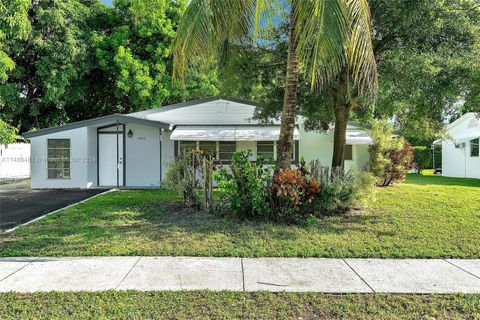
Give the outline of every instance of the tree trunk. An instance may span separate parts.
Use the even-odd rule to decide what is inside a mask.
[[[346,134],[348,122],[353,105],[352,101],[348,98],[349,94],[348,89],[348,75],[346,70],[344,70],[340,73],[338,86],[335,93],[334,106],[335,119],[334,138],[334,147],[332,161],[332,170],[339,170],[343,172],[344,168],[344,151],[346,143]]]
[[[295,125],[295,118],[297,99],[298,77],[299,79],[298,61],[296,52],[298,43],[295,35],[296,31],[296,21],[294,13],[293,1],[290,14],[290,20],[288,42],[288,48],[287,67],[285,89],[283,109],[281,117],[281,125],[279,138],[277,146],[277,165],[284,168],[290,167],[292,158],[293,146],[293,137]]]

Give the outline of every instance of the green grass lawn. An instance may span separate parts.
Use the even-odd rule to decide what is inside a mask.
[[[421,257],[436,258],[441,257],[480,258],[480,179],[457,179],[432,176],[409,175],[405,183],[378,190],[377,199],[368,209],[339,216],[325,217],[312,226],[290,226],[261,222],[239,222],[205,213],[188,213],[166,204],[177,198],[173,193],[158,190],[122,191],[106,194],[27,226],[21,227],[11,234],[0,235],[0,256],[77,256],[100,255],[177,255],[200,256],[233,256],[256,257],[262,256],[307,257],[371,257],[392,258]]]
[[[376,319],[477,319],[480,315],[480,295],[404,295],[382,294],[351,294],[277,293],[245,293],[200,291],[186,292],[163,292],[108,291],[94,293],[80,292],[60,293],[56,292],[31,294],[8,293],[0,295],[0,319],[81,319],[213,319]]]

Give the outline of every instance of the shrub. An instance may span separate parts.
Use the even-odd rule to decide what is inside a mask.
[[[273,178],[273,182],[270,188],[270,203],[273,216],[276,220],[293,221],[306,218],[313,213],[308,212],[307,205],[313,202],[320,191],[320,185],[316,178],[306,171],[304,161],[301,161],[299,169],[281,168],[275,171]]]
[[[376,177],[378,186],[388,186],[393,182],[403,180],[405,177],[406,172],[412,168],[413,154],[413,150],[410,144],[405,142],[403,138],[399,138],[393,137],[393,126],[384,120],[378,120],[372,126],[372,135],[374,142],[369,148],[370,158],[369,165],[371,173]]]
[[[421,146],[413,146],[414,152],[414,166],[420,174],[424,169],[437,169],[433,167],[433,156],[431,147]],[[437,147],[435,150],[435,166],[438,168],[441,164],[441,149]]]
[[[165,179],[162,183],[162,186],[178,193],[182,195],[184,205],[197,208],[202,204],[204,209],[207,210],[211,208],[213,202],[212,191],[212,181],[213,161],[211,156],[202,151],[182,152],[175,160],[168,163],[168,169]],[[201,202],[197,190],[202,187],[203,201]]]
[[[233,157],[230,169],[222,168],[215,176],[219,186],[219,194],[225,205],[222,211],[231,214],[240,219],[262,218],[276,221],[293,222],[305,221],[314,216],[344,212],[349,209],[363,206],[367,198],[372,196],[374,187],[374,178],[370,173],[364,172],[350,171],[344,174],[338,171],[330,172],[330,168],[320,166],[318,161],[310,163],[310,170],[307,170],[303,159],[297,169],[285,168],[271,168],[263,165],[261,158],[258,162],[249,161],[250,152],[236,152]]]
[[[253,218],[268,217],[271,213],[269,205],[269,189],[272,179],[272,170],[263,164],[263,159],[258,158],[257,162],[250,161],[249,158],[252,154],[250,150],[249,151],[235,152],[232,157],[232,161],[229,168],[222,168],[213,176],[218,183],[219,191],[219,197],[226,205],[225,209],[239,219],[246,219]]]
[[[351,209],[363,207],[368,202],[366,201],[374,196],[375,186],[375,178],[370,172],[361,172],[354,170],[350,170],[345,173],[339,170],[332,170],[328,167],[321,166],[318,161],[310,163],[312,173],[316,176],[320,184],[320,191],[314,204],[314,210],[317,216],[321,215],[342,213]]]
[[[162,186],[166,188],[182,195],[184,205],[188,206],[197,207],[199,204],[199,198],[195,190],[196,186],[195,179],[196,171],[192,163],[192,159],[186,154],[182,154],[173,161],[169,162],[167,166],[167,172],[164,181],[162,181]]]

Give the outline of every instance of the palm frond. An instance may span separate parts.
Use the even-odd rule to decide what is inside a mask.
[[[350,30],[348,40],[346,43],[346,48],[347,60],[351,74],[358,88],[359,92],[364,92],[371,96],[375,96],[376,91],[378,87],[377,66],[374,54],[371,35],[372,33],[371,21],[369,5],[367,0],[347,0],[347,4],[349,12],[350,22]]]
[[[297,52],[299,60],[303,65],[310,79],[312,86],[322,86],[330,81],[337,75],[344,63],[344,56],[343,52],[344,46],[348,33],[348,9],[344,0],[292,0],[292,7],[297,26],[296,29],[296,40],[298,41]]]
[[[255,5],[255,0],[192,0],[182,18],[178,26],[176,38],[173,45],[174,69],[174,79],[183,78],[187,73],[213,61],[216,56],[221,52],[226,42],[236,44],[240,44],[248,39],[249,32],[252,30],[253,24]]]

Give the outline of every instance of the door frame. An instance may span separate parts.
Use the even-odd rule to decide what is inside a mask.
[[[100,180],[99,165],[100,161],[99,146],[99,134],[115,134],[117,137],[117,144],[116,148],[117,152],[117,188],[121,187],[119,183],[120,179],[120,171],[118,166],[119,162],[119,134],[122,134],[123,156],[122,169],[123,181],[122,186],[125,187],[126,185],[126,136],[125,138],[126,132],[126,124],[117,122],[110,125],[102,126],[97,128],[97,138],[96,136],[97,144],[97,187],[101,187],[99,182]],[[109,130],[107,131],[101,131],[106,129],[115,127],[114,131]],[[121,132],[118,128],[122,127]]]

